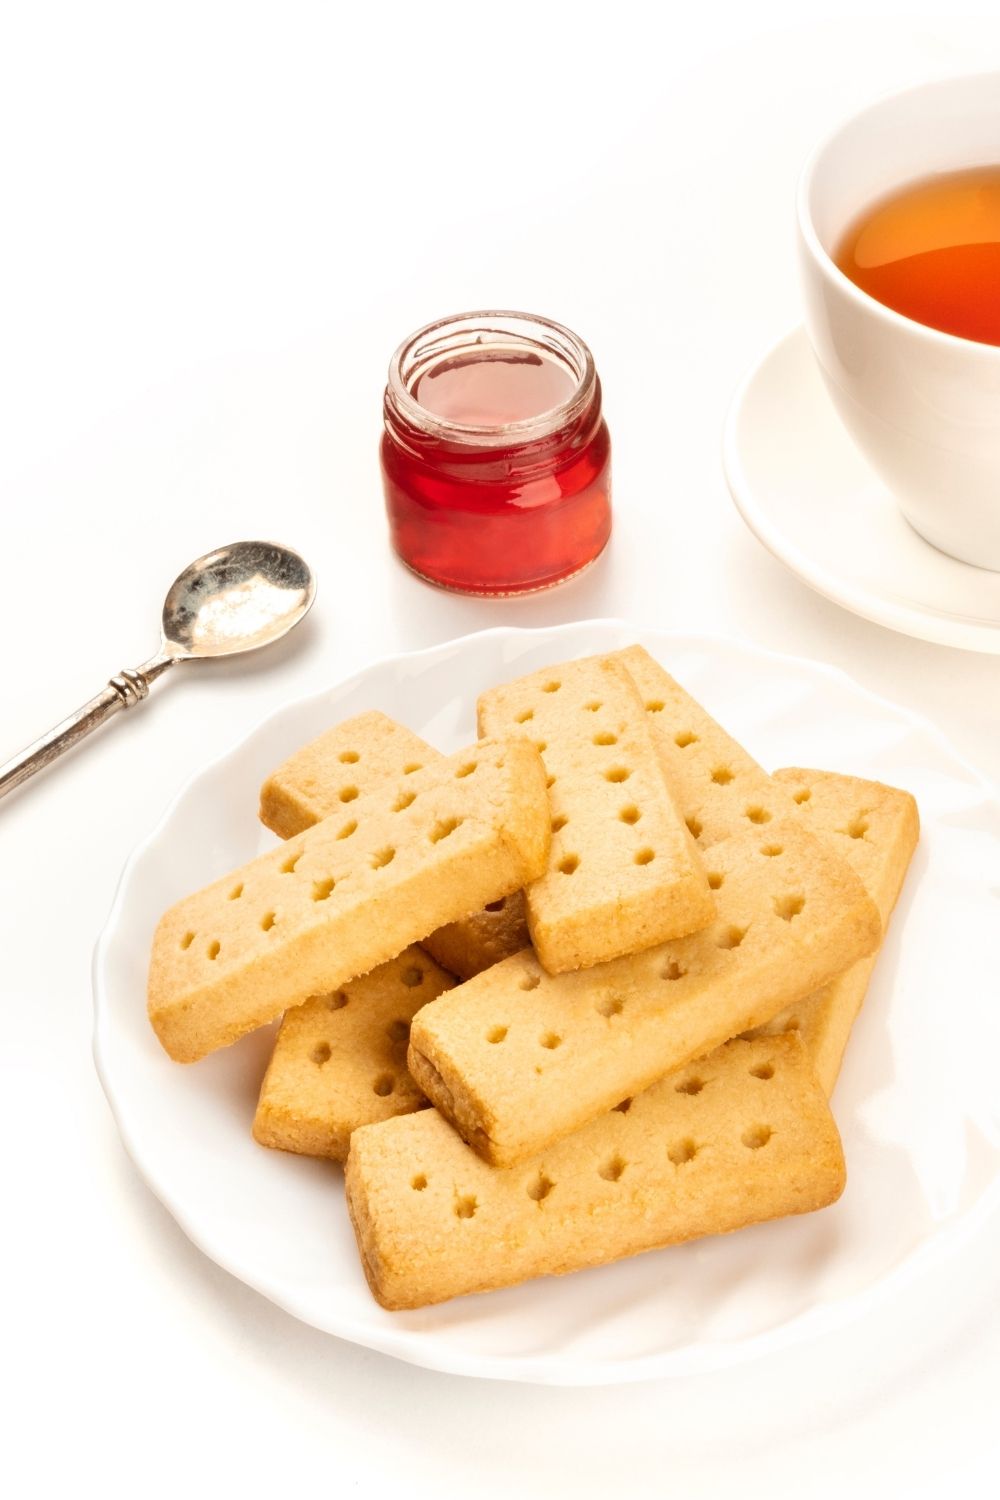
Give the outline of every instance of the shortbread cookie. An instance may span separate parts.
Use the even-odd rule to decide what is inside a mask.
[[[487,1165],[465,1146],[435,1110],[360,1129],[353,1137],[346,1170],[347,1197],[366,1276],[376,1299],[388,1309],[414,1308],[467,1294],[588,1267],[706,1235],[724,1233],[763,1220],[820,1209],[834,1201],[844,1188],[845,1167],[837,1128],[807,1059],[794,1036],[754,1042],[732,1041],[696,1067],[669,1077],[519,1168],[501,1172]]]
[[[443,759],[439,752],[408,729],[376,710],[344,721],[301,748],[267,779],[260,793],[260,820],[283,838],[291,837],[342,808],[341,794],[348,790],[362,796],[384,781],[415,772]],[[469,978],[523,948],[529,941],[522,892],[498,899],[482,911],[448,925],[424,939],[423,945],[441,964],[462,979]]]
[[[895,905],[919,836],[919,817],[915,801],[909,793],[880,783],[818,771],[795,768],[778,771],[774,779],[782,788],[790,791],[806,824],[841,849],[865,885],[879,912],[885,930]],[[862,1003],[878,956],[874,954],[862,960],[814,994],[784,1010],[759,1030],[767,1034],[797,1030],[828,1096],[833,1091],[851,1029]]]
[[[522,740],[484,742],[355,798],[350,784],[341,791],[342,810],[173,907],[161,920],[154,938],[148,996],[150,1019],[164,1047],[178,1061],[194,1061],[317,994],[326,993],[381,964],[438,927],[517,890],[547,867],[550,823],[543,765],[536,750]]]
[[[423,940],[423,946],[445,968],[463,980],[471,978],[521,950],[530,943],[526,914],[524,893],[519,891],[490,904],[480,912],[439,929]]]
[[[537,745],[549,776],[553,837],[550,868],[526,893],[528,927],[539,960],[550,974],[574,970],[649,947],[708,925],[715,913],[698,852],[671,799],[636,687],[621,664],[608,658],[590,658],[562,664],[483,693],[479,700],[479,732],[489,735],[522,735]]]
[[[712,717],[640,646],[633,646],[614,654],[614,659],[625,666],[635,682],[646,709],[670,788],[690,831],[703,851],[749,825],[761,826],[795,811],[794,801]]]
[[[884,925],[888,922],[918,836],[919,822],[915,802],[906,792],[830,773],[784,770],[771,778],[642,647],[634,646],[617,654],[634,678],[642,696],[675,793],[690,828],[704,850],[732,834],[747,820],[762,826],[793,811],[851,861],[879,909]],[[862,1004],[876,959],[864,959],[815,994],[789,1008],[766,1025],[765,1031],[799,1029],[828,1094],[833,1091],[851,1027]]]
[[[365,794],[381,783],[405,774],[412,774],[442,757],[416,734],[375,709],[346,720],[302,747],[269,776],[261,789],[259,815],[262,822],[282,838],[290,838],[341,809],[345,792],[349,798]]]
[[[718,844],[709,854],[709,878],[718,898],[718,918],[707,930],[592,969],[548,976],[529,949],[446,994],[418,1013],[411,1031],[409,1067],[419,1087],[485,1159],[503,1167],[528,1157],[690,1059],[767,1020],[876,948],[881,933],[878,912],[851,866],[795,820],[786,819]]]
[[[359,1127],[421,1108],[425,1102],[405,1067],[410,1022],[418,1009],[455,983],[420,947],[411,946],[391,961],[327,995],[317,996],[285,1014],[263,1084],[253,1127],[254,1136],[262,1145],[307,1155],[345,1161],[352,1132]]]

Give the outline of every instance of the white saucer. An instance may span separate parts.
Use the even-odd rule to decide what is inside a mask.
[[[746,524],[769,551],[818,592],[859,615],[893,629],[928,641],[988,653],[1000,653],[1000,574],[964,564],[933,548],[909,527],[891,495],[863,459],[840,422],[826,392],[804,330],[799,328],[776,343],[742,383],[727,414],[722,457],[731,495]]]

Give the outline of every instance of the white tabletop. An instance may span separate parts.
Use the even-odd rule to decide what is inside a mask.
[[[703,5],[655,28],[641,4],[225,5],[10,7],[0,48],[0,309],[2,758],[154,648],[160,596],[180,565],[219,542],[262,533],[296,545],[318,569],[321,593],[311,621],[295,640],[251,664],[185,675],[0,811],[0,933],[7,1019],[2,1057],[4,1367],[14,1374],[3,1463],[17,1495],[72,1492],[88,1472],[108,1494],[303,1491],[535,1494],[835,1495],[870,1492],[995,1494],[1000,1459],[991,1391],[1000,1365],[1000,1224],[991,1224],[955,1260],[855,1328],[767,1361],[687,1382],[566,1392],[463,1381],[406,1367],[302,1327],[203,1259],[144,1187],[122,1150],[90,1062],[89,956],[125,857],[187,776],[284,700],[335,681],[375,656],[503,622],[530,625],[604,614],[735,635],[841,666],[867,686],[929,716],[988,774],[1000,779],[997,661],[913,641],[847,615],[794,580],[749,537],[727,498],[718,458],[722,415],[743,369],[797,316],[791,230],[794,174],[815,136],[868,97],[936,73],[1000,65],[1000,24],[912,3]],[[450,311],[492,304],[545,312],[575,327],[596,351],[615,448],[616,531],[609,555],[573,586],[518,602],[479,603],[434,592],[408,575],[387,551],[376,457],[383,370],[395,342],[421,322]]]

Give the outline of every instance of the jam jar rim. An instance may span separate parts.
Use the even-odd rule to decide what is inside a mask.
[[[593,356],[587,344],[567,326],[543,316],[510,310],[491,309],[452,314],[423,325],[401,343],[390,360],[386,393],[386,407],[416,430],[461,445],[480,447],[508,447],[517,443],[530,443],[558,432],[586,414],[600,390]],[[456,325],[471,325],[464,331],[472,335],[476,323],[486,324],[483,331],[507,332],[556,355],[577,380],[575,388],[563,402],[533,416],[498,425],[464,423],[432,413],[414,397],[403,374],[405,360],[419,344]],[[530,324],[550,335],[549,340],[528,338],[519,327]],[[520,325],[512,329],[488,328],[502,321]]]

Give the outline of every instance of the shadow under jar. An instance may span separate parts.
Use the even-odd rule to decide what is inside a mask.
[[[402,560],[419,576],[445,588],[469,594],[506,595],[542,589],[572,577],[598,558],[610,536],[610,438],[602,413],[601,389],[589,348],[568,329],[546,319],[513,312],[480,312],[445,318],[418,331],[402,344],[392,359],[385,396],[381,464],[392,543]]]

